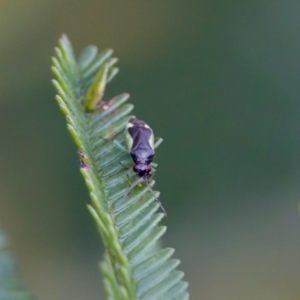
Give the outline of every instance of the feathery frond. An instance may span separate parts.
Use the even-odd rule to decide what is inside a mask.
[[[54,55],[52,70],[55,77],[53,83],[57,92],[56,100],[67,121],[67,127],[77,147],[81,164],[81,172],[89,190],[92,204],[87,207],[96,224],[106,249],[103,262],[99,265],[104,277],[104,286],[108,299],[123,300],[131,300],[138,299],[149,300],[188,299],[187,284],[181,280],[183,276],[182,272],[175,270],[179,263],[177,259],[170,259],[173,253],[173,249],[160,249],[156,244],[158,240],[166,231],[166,227],[157,225],[165,214],[157,213],[158,204],[146,185],[136,186],[126,197],[126,191],[132,180],[135,180],[135,173],[128,177],[128,172],[120,162],[130,159],[129,153],[123,153],[112,140],[124,144],[124,129],[131,115],[133,105],[124,103],[130,98],[128,94],[119,95],[108,101],[102,100],[106,84],[117,74],[118,69],[114,66],[118,59],[112,57],[112,50],[106,50],[99,54],[95,46],[86,47],[77,61],[75,57],[70,43],[65,35],[60,39]],[[150,184],[154,185],[153,179]],[[160,194],[155,192],[156,197]]]

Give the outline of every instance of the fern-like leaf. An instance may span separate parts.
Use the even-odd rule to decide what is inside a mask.
[[[112,50],[106,50],[98,55],[96,46],[86,47],[77,61],[75,57],[70,43],[65,35],[60,39],[54,55],[52,70],[55,77],[53,83],[57,92],[56,100],[67,121],[67,127],[77,147],[81,163],[81,171],[90,193],[92,204],[87,207],[96,224],[105,246],[106,253],[100,267],[104,276],[104,286],[108,298],[117,300],[152,299],[188,299],[187,283],[181,281],[183,273],[175,270],[180,261],[170,258],[173,253],[173,249],[159,249],[157,242],[167,229],[163,226],[157,225],[164,215],[157,212],[158,204],[146,185],[137,186],[126,196],[126,192],[130,184],[135,178],[135,174],[128,178],[128,172],[120,162],[130,159],[130,155],[120,150],[113,141],[113,139],[124,145],[124,129],[131,115],[133,105],[124,103],[129,99],[129,94],[123,94],[105,102],[101,100],[107,83],[111,81],[119,70],[114,66],[117,60],[112,57]],[[156,197],[160,194],[155,191]],[[155,185],[153,180],[150,184]]]
[[[16,262],[9,249],[9,244],[7,236],[0,228],[0,300],[28,300],[32,298],[28,292],[24,288],[17,276],[17,266]]]

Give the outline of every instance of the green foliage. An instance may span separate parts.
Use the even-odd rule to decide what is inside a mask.
[[[158,205],[154,197],[144,184],[137,186],[126,197],[126,191],[136,177],[132,171],[128,179],[128,171],[120,161],[130,161],[130,155],[119,149],[113,141],[114,139],[124,145],[124,129],[134,105],[124,103],[130,98],[128,94],[119,95],[106,102],[101,100],[107,83],[113,78],[118,71],[114,66],[117,60],[111,56],[113,50],[107,50],[97,55],[97,47],[91,46],[86,48],[77,61],[73,53],[72,46],[65,35],[59,40],[59,45],[55,50],[52,69],[55,77],[53,83],[57,92],[56,100],[67,121],[67,127],[77,147],[81,163],[81,172],[84,178],[90,194],[92,204],[87,207],[96,224],[106,249],[103,261],[100,265],[104,278],[104,286],[108,299],[125,300],[143,299],[147,300],[188,299],[190,295],[186,291],[187,283],[182,281],[183,272],[175,270],[180,261],[171,258],[174,249],[160,249],[157,244],[158,239],[165,233],[166,227],[157,225],[165,214],[157,213]],[[149,184],[154,185],[154,180]]]
[[[26,291],[17,277],[17,266],[15,260],[12,255],[8,247],[8,239],[5,233],[0,229],[0,300],[28,300],[32,298],[27,291]]]

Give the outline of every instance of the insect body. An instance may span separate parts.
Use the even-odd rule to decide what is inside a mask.
[[[163,207],[154,193],[148,181],[152,174],[152,170],[150,165],[152,161],[155,154],[154,147],[154,135],[152,129],[143,121],[139,120],[135,118],[131,118],[128,122],[126,128],[126,137],[128,149],[132,158],[134,163],[133,170],[139,178],[136,184],[129,189],[128,194],[133,187],[140,182],[145,181],[149,189],[152,193],[166,215],[166,213]]]
[[[134,118],[131,118],[127,125],[127,132],[126,137],[128,148],[134,163],[133,170],[138,176],[140,178],[147,180],[152,174],[150,163],[152,162],[155,153],[154,150],[154,137],[152,129],[144,122]]]

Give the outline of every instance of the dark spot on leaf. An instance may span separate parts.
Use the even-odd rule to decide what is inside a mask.
[[[87,169],[89,169],[89,167],[87,163],[83,161],[80,161],[80,168]]]

